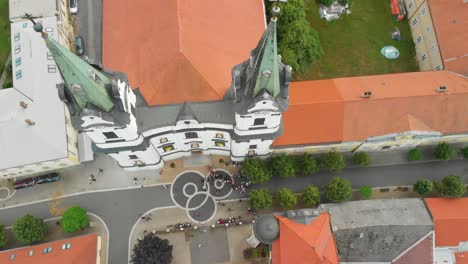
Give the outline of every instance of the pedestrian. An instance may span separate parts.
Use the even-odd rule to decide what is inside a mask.
[[[167,185],[163,184],[165,185],[162,185],[165,190],[167,190]]]
[[[145,185],[141,185],[141,188],[145,187],[143,186]]]
[[[229,212],[233,210],[229,207],[228,208],[227,210],[229,211]]]
[[[91,180],[87,183],[90,185],[91,185],[92,181]]]
[[[242,199],[239,199],[240,204],[242,201]]]
[[[95,182],[97,180],[95,178],[91,178],[93,179],[91,180]]]

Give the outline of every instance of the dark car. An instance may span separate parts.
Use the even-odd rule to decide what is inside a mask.
[[[70,13],[73,14],[77,14],[78,10],[78,4],[77,0],[70,0]]]
[[[43,184],[48,183],[55,182],[60,180],[60,175],[59,177],[58,173],[49,173],[51,174],[42,175],[35,178],[36,184]]]
[[[28,178],[23,180],[15,182],[14,185],[14,189],[20,189],[28,187],[35,185],[36,182],[34,178]]]
[[[80,56],[82,56],[84,53],[84,42],[83,37],[79,36],[78,35],[75,39],[76,49],[76,54]]]

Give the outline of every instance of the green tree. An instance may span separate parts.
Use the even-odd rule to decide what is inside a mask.
[[[360,189],[360,193],[362,197],[367,199],[372,197],[373,193],[373,189],[369,186],[362,186]]]
[[[281,9],[279,17],[277,26],[278,26],[278,38],[280,41],[283,31],[283,25],[287,25],[297,20],[306,19],[306,5],[304,0],[288,0],[288,3],[280,3],[280,7]],[[270,0],[265,0],[265,9],[268,21],[270,20],[272,15],[272,8],[275,3],[268,1]]]
[[[350,199],[352,195],[352,188],[351,183],[347,180],[343,178],[336,176],[331,180],[326,187],[325,192],[326,198],[331,201],[334,202],[341,202],[346,201]]]
[[[363,167],[368,166],[371,164],[371,158],[368,153],[364,152],[357,152],[353,154],[352,159],[354,165]]]
[[[332,171],[340,171],[344,168],[345,164],[345,160],[343,155],[339,153],[332,151],[334,152],[329,152],[321,155],[319,159],[319,167],[324,169],[328,169]]]
[[[433,190],[433,184],[430,180],[424,179],[419,179],[413,186],[413,190],[420,195],[423,196],[425,195]]]
[[[250,192],[248,196],[249,196],[250,201],[253,208],[258,209],[268,208],[272,206],[272,197],[268,189],[255,189]]]
[[[61,225],[65,232],[71,233],[76,231],[81,230],[89,225],[89,217],[85,209],[84,209],[79,206],[74,206],[67,209],[62,216],[61,221]]]
[[[278,196],[279,202],[282,208],[285,209],[291,209],[295,207],[297,203],[297,197],[293,191],[287,188],[281,188],[278,192]]]
[[[313,207],[317,206],[320,202],[320,192],[318,188],[312,185],[308,185],[304,190],[302,196],[302,200],[305,206],[309,207]]]
[[[434,155],[437,159],[442,160],[450,160],[454,158],[456,154],[456,150],[450,145],[447,143],[443,142],[438,144],[435,150]]]
[[[13,229],[14,237],[20,242],[24,244],[30,244],[34,242],[41,241],[46,233],[47,226],[42,219],[36,218],[29,214],[17,219],[13,225]]]
[[[454,175],[450,175],[445,177],[444,177],[441,182],[436,182],[434,188],[435,186],[435,190],[445,197],[450,197],[454,198],[458,197],[462,197],[466,191],[466,187],[461,177],[459,176]]]
[[[273,173],[276,177],[277,176],[284,178],[287,178],[294,177],[296,173],[295,168],[295,162],[294,157],[283,154],[278,156],[274,156],[272,159],[272,165]]]
[[[304,175],[308,175],[317,173],[319,171],[317,163],[314,157],[306,153],[304,153],[304,154],[298,157],[297,160],[297,169],[299,174]]]
[[[130,263],[135,264],[168,264],[172,262],[173,256],[172,252],[173,246],[169,244],[169,240],[160,238],[152,233],[148,233],[143,239],[138,239],[137,243],[134,247]]]
[[[242,165],[242,174],[246,176],[252,183],[256,183],[263,184],[269,181],[270,180],[272,175],[270,170],[268,169],[264,160],[257,158],[249,158],[244,161]]]
[[[460,151],[463,157],[463,158],[468,159],[468,147],[465,147],[460,150]]]
[[[330,6],[335,0],[319,0],[319,3],[326,6]]]
[[[308,21],[304,19],[296,20],[284,26],[284,33],[282,35],[278,45],[278,49],[285,63],[291,65],[296,72],[304,72],[308,70],[312,62],[320,58],[323,53],[323,51],[318,34],[310,25]]]
[[[421,160],[423,158],[423,154],[421,150],[420,149],[414,148],[415,149],[411,149],[408,153],[408,161],[414,161]]]
[[[7,244],[7,238],[5,229],[4,225],[0,225],[0,248],[5,247]]]

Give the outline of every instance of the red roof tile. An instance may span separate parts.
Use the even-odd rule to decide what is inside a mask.
[[[468,112],[468,79],[447,71],[438,71],[434,72],[419,72],[342,78],[326,80],[291,83],[290,88],[290,108],[283,114],[284,134],[274,142],[274,146],[301,145],[349,141],[365,140],[370,137],[413,130],[422,131],[437,131],[445,134],[454,133],[463,133],[468,131],[468,123],[464,121]],[[361,95],[368,90],[372,92],[372,98],[362,98]],[[441,86],[447,87],[447,91],[442,94],[434,91]]]
[[[29,264],[74,264],[83,263],[90,264],[97,263],[98,249],[97,250],[98,238],[97,234],[90,234],[76,237],[33,246],[14,249],[0,252],[0,263]],[[62,245],[69,242],[72,246],[68,249],[62,249]],[[48,253],[44,254],[43,249],[48,247],[52,247],[52,251]],[[15,257],[14,261],[10,261],[10,256],[15,253]],[[29,256],[30,251],[33,251],[33,255]]]
[[[468,198],[453,199],[443,198],[427,198],[425,200],[434,220],[435,230],[435,244],[437,247],[458,246],[459,242],[468,241]]]
[[[275,264],[303,263],[314,264],[337,264],[339,263],[335,241],[331,232],[329,214],[323,213],[307,225],[300,224],[290,219],[275,215],[280,224],[280,235],[278,239],[273,242],[272,249],[272,262]]]
[[[419,241],[410,249],[392,263],[397,264],[415,264],[413,263],[422,264],[433,264],[433,236],[432,234]]]
[[[157,0],[153,1],[141,0],[103,0],[103,64],[107,68],[128,73],[132,87],[139,87],[150,105],[179,103],[186,101],[205,101],[222,99],[231,84],[231,70],[233,66],[248,59],[250,52],[257,44],[265,28],[263,5],[262,0],[206,0],[202,2],[191,0]]]

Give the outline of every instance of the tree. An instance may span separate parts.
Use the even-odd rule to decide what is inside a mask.
[[[465,147],[460,150],[460,151],[463,157],[463,158],[468,159],[468,147]]]
[[[171,263],[173,257],[172,252],[173,246],[168,243],[170,242],[166,239],[162,239],[155,235],[150,233],[147,235],[134,246],[132,255],[130,263],[135,264],[167,264]]]
[[[253,208],[258,209],[268,208],[272,206],[272,197],[268,190],[266,189],[255,189],[250,192],[248,196],[249,196],[250,201]]]
[[[329,6],[336,0],[319,0],[320,4],[327,6]]]
[[[334,152],[329,152],[321,155],[319,159],[319,162],[320,168],[328,169],[334,171],[340,171],[344,168],[345,164],[345,161],[343,155],[339,153],[332,151]]]
[[[372,197],[373,193],[373,189],[369,186],[362,186],[360,189],[360,193],[362,197],[367,199]]]
[[[357,152],[353,154],[352,159],[354,165],[363,167],[368,166],[370,165],[371,161],[371,157],[365,152]]]
[[[257,158],[249,158],[244,161],[242,167],[242,174],[248,177],[248,178],[252,183],[256,183],[263,184],[269,181],[270,180],[272,175],[270,170],[267,167],[264,160]]]
[[[456,150],[450,145],[447,143],[443,142],[438,144],[435,150],[434,155],[437,159],[442,160],[450,160],[454,158],[456,154]]]
[[[421,160],[423,156],[423,155],[422,151],[416,148],[412,149],[408,152],[408,161],[414,161]]]
[[[67,209],[62,216],[61,221],[61,225],[65,232],[71,233],[76,231],[81,230],[89,225],[89,217],[86,211],[82,208],[78,206],[74,206]]]
[[[278,38],[280,41],[283,31],[283,26],[291,23],[296,20],[306,19],[306,6],[304,0],[290,0],[286,3],[280,3],[280,7],[281,9],[279,17],[277,24],[278,28]],[[274,3],[268,0],[265,0],[265,9],[268,21],[271,19],[271,14],[272,8]]]
[[[297,197],[293,191],[287,188],[281,188],[278,192],[278,196],[279,202],[282,208],[285,209],[291,209],[296,206],[297,202]]]
[[[433,184],[430,180],[424,179],[419,179],[413,186],[413,190],[420,195],[423,196],[432,191],[433,189]]]
[[[312,185],[308,185],[304,190],[302,196],[302,200],[305,206],[309,207],[313,207],[318,205],[320,202],[320,192],[318,188]]]
[[[13,229],[14,237],[20,242],[24,244],[30,244],[34,242],[41,241],[46,233],[47,226],[42,219],[36,218],[29,214],[17,219],[13,225]]]
[[[295,168],[295,162],[294,157],[283,154],[282,155],[276,156],[272,158],[272,164],[273,174],[283,178],[287,178],[294,177],[296,173]]]
[[[436,191],[440,193],[442,196],[455,198],[456,197],[462,197],[466,191],[466,187],[461,177],[459,176],[454,175],[450,175],[445,177],[444,177],[441,182],[437,182],[435,183],[435,187]]]
[[[296,72],[304,72],[308,70],[311,63],[321,57],[323,52],[317,31],[312,28],[307,20],[303,19],[296,20],[284,26],[284,33],[282,35],[278,45],[278,49],[285,63],[291,65]]]
[[[314,174],[318,172],[319,171],[317,163],[314,157],[306,153],[304,153],[304,154],[298,157],[297,160],[297,170],[299,174],[304,175]]]
[[[327,198],[327,199],[333,202],[341,202],[346,201],[350,199],[352,195],[352,188],[351,183],[347,180],[343,178],[335,176],[331,180],[326,187],[325,193]]]
[[[0,225],[0,248],[5,247],[7,244],[7,238],[5,229],[4,225]]]

